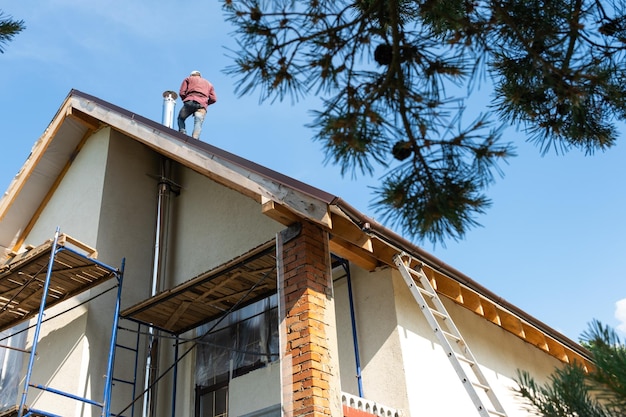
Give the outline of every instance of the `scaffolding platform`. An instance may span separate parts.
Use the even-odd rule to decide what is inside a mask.
[[[176,335],[186,332],[221,316],[246,294],[245,305],[265,297],[277,291],[275,240],[273,239],[220,266],[199,275],[177,286],[162,292],[121,312],[121,317]]]
[[[39,311],[52,248],[55,240],[51,239],[44,243],[25,252],[15,256],[8,262],[0,267],[0,331],[4,331],[36,316]],[[57,251],[49,285],[49,289],[45,302],[47,309],[61,302],[115,277],[117,271],[96,261],[97,252],[92,248],[65,234],[60,234],[57,243],[58,248],[77,249]],[[83,253],[76,251],[80,249]]]
[[[108,266],[96,260],[97,253],[95,249],[65,234],[61,234],[57,228],[54,238],[36,247],[32,247],[20,254],[16,254],[7,262],[0,266],[0,331],[4,331],[30,319],[36,318],[29,360],[19,405],[0,412],[0,417],[20,417],[41,416],[56,417],[57,415],[47,411],[32,409],[26,404],[29,389],[33,388],[46,391],[102,408],[102,416],[110,416],[110,399],[115,345],[119,315],[124,261],[119,269]],[[117,279],[117,294],[110,343],[103,399],[97,401],[61,391],[54,388],[31,383],[32,374],[45,310],[107,281],[113,278]]]

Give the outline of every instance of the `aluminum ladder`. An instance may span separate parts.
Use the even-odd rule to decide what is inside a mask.
[[[497,416],[506,417],[507,415],[498,399],[481,370],[477,362],[434,288],[423,271],[420,264],[417,269],[411,269],[411,261],[414,259],[405,253],[394,256],[394,262],[397,266],[408,287],[444,350],[470,397],[480,416],[485,417]]]

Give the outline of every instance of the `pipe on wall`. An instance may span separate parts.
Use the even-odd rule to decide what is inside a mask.
[[[333,255],[334,260],[333,262],[334,266],[340,265],[344,270],[347,282],[347,289],[349,305],[349,310],[351,322],[352,338],[355,358],[356,376],[357,377],[358,393],[359,397],[364,398],[361,369],[359,346],[357,334],[356,322],[351,275],[349,262],[345,259]]]

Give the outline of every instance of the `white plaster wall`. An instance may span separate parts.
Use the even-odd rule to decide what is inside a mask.
[[[38,245],[53,237],[57,226],[63,232],[91,246],[95,246],[97,237],[103,190],[104,176],[107,161],[110,129],[104,128],[93,135],[85,144],[77,156],[32,229],[25,240],[25,244]]]
[[[170,285],[181,283],[228,261],[273,238],[284,226],[262,214],[260,204],[189,169],[182,168],[177,178],[182,188],[180,195],[174,201],[170,234],[170,258],[168,266]]]
[[[354,395],[358,395],[358,386],[356,364],[349,305],[347,278],[343,268],[338,268],[333,272],[334,283],[335,305],[337,326],[338,332],[337,332],[339,351],[339,361],[341,377],[341,388],[343,392],[350,393]]]
[[[370,273],[351,264],[351,273],[356,325],[359,344],[363,392],[366,399],[397,409],[408,409],[402,351],[394,301],[394,288],[389,278],[390,272],[386,269]],[[344,279],[335,282],[338,337],[339,341],[342,391],[358,396],[355,374],[354,349],[351,332],[346,283]]]
[[[122,298],[123,308],[146,298],[149,294],[155,228],[157,180],[152,177],[159,174],[158,155],[148,148],[110,128],[104,128],[89,138],[67,172],[25,242],[37,245],[52,237],[58,225],[61,231],[98,249],[98,260],[113,267],[120,267],[123,258],[127,258]],[[34,369],[32,380],[47,384],[55,388],[98,401],[102,401],[110,337],[114,315],[115,289],[81,307],[44,325],[40,340],[38,361]],[[28,404],[41,409],[65,415],[99,416],[101,411],[98,407],[85,406],[76,401],[63,399],[51,394],[39,395],[36,390],[30,389]],[[47,312],[47,317],[66,310],[78,303],[98,294],[113,286],[114,282],[110,281],[61,304]],[[116,377],[131,380],[135,356],[120,353],[116,359]],[[130,387],[118,384],[114,390],[113,412],[118,411],[131,401]],[[127,346],[134,346],[136,336],[127,332],[120,332],[118,341]],[[59,355],[68,355],[66,359],[59,364]],[[141,384],[141,359],[138,388]],[[81,315],[79,320],[74,316]]]
[[[96,133],[85,145],[74,161],[25,240],[26,244],[38,245],[53,237],[57,226],[63,232],[85,243],[95,247],[101,206],[104,174],[106,167],[109,138],[109,129],[103,129]],[[85,306],[59,316],[43,325],[38,348],[38,353],[31,379],[33,383],[45,385],[79,395],[84,395],[86,385],[89,389],[89,376],[82,371],[81,366],[89,363],[89,349],[84,349],[89,343],[85,336],[88,314]],[[45,410],[52,410],[61,415],[76,415],[78,402],[30,388],[27,403],[31,406]],[[47,311],[46,318],[65,312],[90,295],[86,294],[67,301]],[[32,330],[29,336],[29,345],[32,341]],[[28,360],[25,354],[25,368]]]
[[[105,180],[103,186],[103,196],[99,220],[97,246],[100,260],[113,266],[120,266],[122,259],[126,260],[123,280],[122,309],[149,297],[152,272],[157,205],[159,165],[160,156],[144,145],[115,131],[111,131]],[[94,381],[92,392],[93,398],[101,398],[104,387],[101,375],[105,374],[111,328],[114,312],[115,290],[89,303],[91,311],[98,313],[89,315],[87,334],[91,344],[92,356],[98,360],[91,360],[89,371]],[[124,349],[117,349],[115,364],[115,377],[126,380],[133,380],[135,356]],[[118,383],[113,387],[112,412],[117,413],[130,404],[133,398],[130,385]],[[139,348],[137,395],[143,390],[145,336],[142,336]],[[118,335],[118,345],[134,347],[136,343],[136,334],[121,330]],[[135,328],[134,322],[122,321],[121,326]],[[135,402],[135,413],[140,412],[142,402]],[[147,327],[141,327],[145,333]]]

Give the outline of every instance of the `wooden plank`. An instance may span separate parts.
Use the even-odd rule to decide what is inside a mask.
[[[497,306],[498,312],[500,319],[502,327],[512,333],[524,339],[525,336],[521,321],[518,317],[503,309]]]
[[[61,234],[59,238],[58,243],[59,245],[67,247],[67,244],[74,246],[85,252],[88,257],[93,259],[97,258],[97,253],[96,249],[77,239],[65,234]]]
[[[548,346],[548,351],[554,356],[562,361],[566,363],[571,363],[563,345],[557,341],[552,338],[546,337],[546,342]]]
[[[261,207],[261,212],[276,221],[286,226],[289,226],[300,221],[300,217],[296,214],[285,207],[272,200],[265,199]]]
[[[4,305],[0,315],[0,331],[14,326],[20,322],[35,316],[38,312],[42,299],[44,282],[46,278],[51,252],[52,243],[48,241],[24,254],[21,254],[4,267],[4,271],[0,275],[0,292],[3,296]],[[58,250],[55,255],[46,303],[47,307],[51,307],[60,302],[87,290],[115,276],[115,270],[106,268],[77,251],[69,251],[63,244],[67,243],[67,239],[60,236]],[[90,254],[94,254],[94,250],[89,251],[85,245],[81,245],[83,249],[87,249]]]
[[[484,315],[483,315],[486,319],[495,324],[499,326],[501,325],[501,320],[499,315],[499,311],[493,303],[486,300],[482,303]]]
[[[370,253],[374,252],[371,238],[366,233],[362,231],[360,227],[345,217],[331,212],[331,221],[332,227],[331,232],[333,236],[337,236],[359,248],[367,251]]]
[[[329,243],[329,248],[330,252],[355,264],[367,271],[372,271],[378,267],[379,263],[375,257],[370,252],[355,246],[336,236],[331,236]]]
[[[126,309],[121,313],[122,317],[129,317],[134,316],[143,310],[149,308],[166,300],[172,298],[222,274],[240,264],[245,263],[247,259],[260,255],[264,252],[275,246],[275,241],[272,239],[245,254],[197,276],[175,287],[163,291],[155,296],[145,300]]]
[[[456,281],[444,275],[437,273],[429,268],[424,268],[425,273],[429,278],[434,289],[441,294],[457,302],[458,303],[462,304],[461,288],[460,284]]]
[[[174,313],[170,315],[170,319],[165,323],[165,328],[169,328],[173,326],[182,316],[187,310],[192,303],[191,301],[182,301]]]

